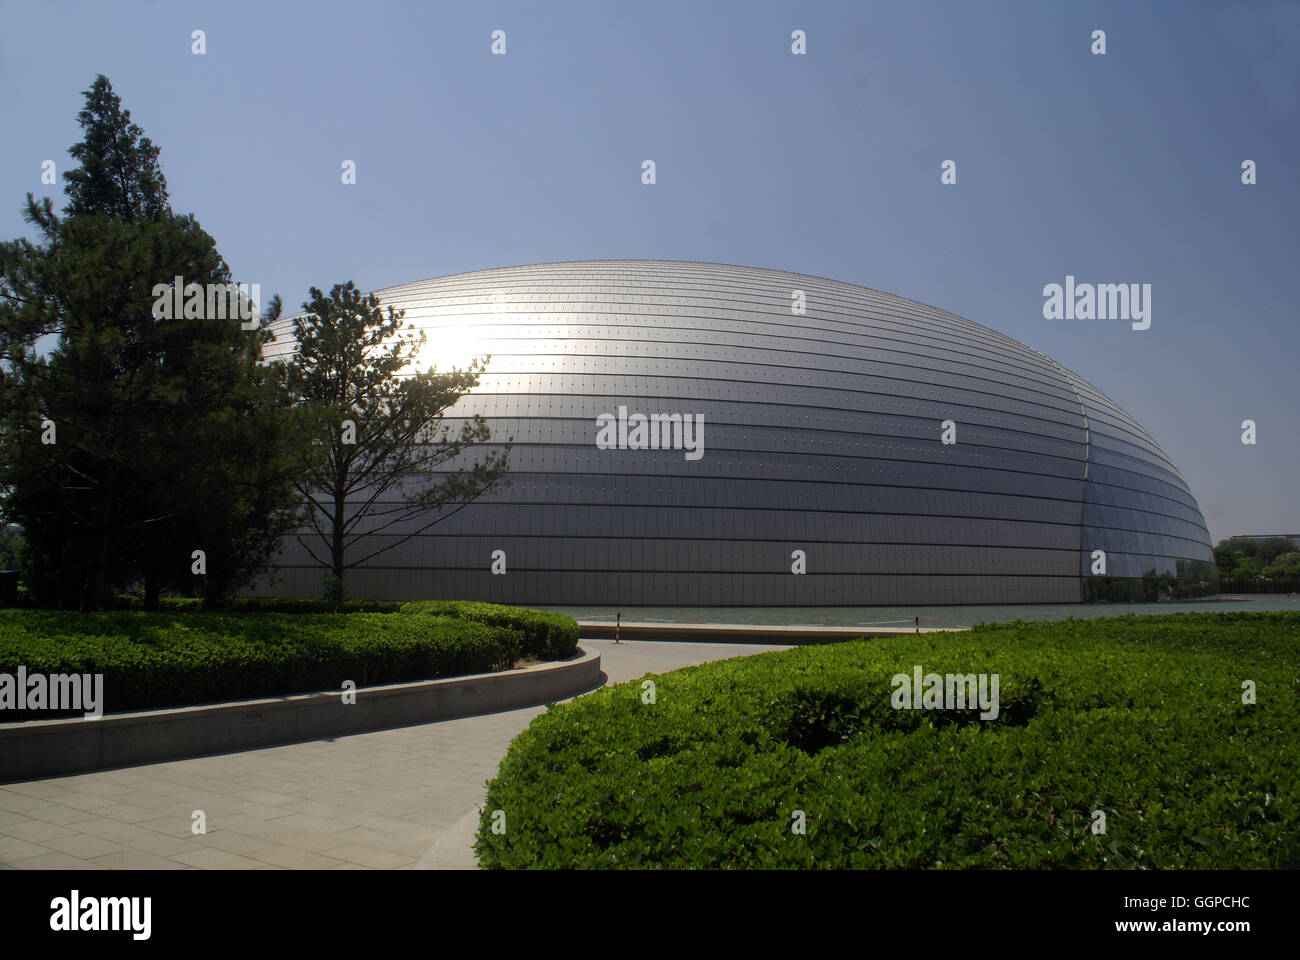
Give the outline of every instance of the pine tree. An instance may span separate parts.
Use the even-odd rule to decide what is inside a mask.
[[[42,236],[39,246],[23,239],[0,244],[0,492],[4,493],[3,516],[24,528],[26,579],[39,602],[97,610],[111,601],[112,590],[144,583],[147,605],[156,605],[160,589],[201,587],[210,600],[264,568],[278,537],[290,527],[297,510],[293,482],[311,458],[306,415],[288,404],[283,366],[259,364],[266,330],[244,331],[237,319],[155,316],[156,290],[181,275],[187,283],[230,283],[230,270],[194,217],[171,211],[157,154],[101,75],[89,89],[80,116],[84,139],[69,151],[82,165],[67,174],[68,204],[60,217],[47,197],[39,203],[28,194],[26,216]],[[195,549],[208,556],[208,576],[198,582],[190,570]],[[50,334],[58,339],[52,350],[37,349]]]
[[[83,140],[70,148],[69,153],[81,165],[65,174],[65,191],[70,199],[64,211],[66,216],[93,214],[114,218],[127,223],[158,220],[168,209],[166,181],[158,164],[159,150],[130,119],[130,112],[121,109],[121,100],[113,91],[109,80],[101,73],[84,93],[85,105],[78,115],[78,121],[84,133]]]

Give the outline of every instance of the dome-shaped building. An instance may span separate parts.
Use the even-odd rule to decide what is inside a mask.
[[[1133,419],[1084,380],[1022,343],[951,314],[851,284],[772,270],[689,262],[595,261],[500,268],[417,282],[375,292],[428,335],[427,365],[464,365],[476,354],[493,357],[478,386],[454,411],[484,416],[496,440],[513,437],[509,486],[483,498],[346,576],[349,596],[378,599],[457,598],[558,605],[870,605],[1074,602],[1100,595],[1152,595],[1156,584],[1182,593],[1209,592],[1216,582],[1210,538],[1198,505],[1169,459]],[[278,566],[275,594],[319,596],[324,572],[290,538]],[[286,317],[267,356],[292,349]],[[491,573],[493,552],[505,552],[506,575]],[[1098,550],[1105,552],[1105,577],[1092,574]]]

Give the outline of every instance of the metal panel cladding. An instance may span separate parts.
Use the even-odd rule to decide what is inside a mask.
[[[387,288],[376,293],[429,336],[421,367],[464,365],[472,355],[492,355],[480,385],[452,411],[485,416],[497,441],[513,437],[510,486],[476,502],[346,576],[349,596],[379,599],[462,598],[531,604],[720,605],[867,605],[1078,602],[1098,550],[1106,551],[1109,577],[1214,576],[1210,538],[1198,506],[1169,460],[1139,426],[1094,387],[1024,344],[951,314],[856,285],[778,271],[706,263],[599,260],[493,269]],[[290,538],[268,593],[319,596],[323,573]],[[662,427],[660,449],[638,449],[635,413]],[[689,450],[672,417],[702,425],[702,443]],[[289,318],[279,322],[268,357],[291,350]],[[496,550],[505,552],[506,574],[489,570]]]

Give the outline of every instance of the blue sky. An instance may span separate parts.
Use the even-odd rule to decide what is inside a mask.
[[[1300,118],[1300,4],[1290,3],[604,3],[221,3],[0,3],[0,237],[30,233],[20,214],[24,193],[64,195],[40,182],[42,159],[66,170],[84,88],[102,71],[160,150],[175,209],[195,212],[239,278],[298,306],[309,288],[351,279],[367,289],[506,264],[612,258],[705,260],[796,271],[861,284],[946,309],[1026,342],[1097,385],[1144,425],[1182,470],[1216,539],[1235,533],[1300,532],[1300,428],[1297,424]],[[1081,282],[1152,283],[1152,327],[1134,332],[1124,320],[1044,320],[1042,288],[1070,274]],[[793,29],[807,31],[807,55],[790,54]],[[1242,445],[1240,422],[1257,421],[1258,444]],[[340,184],[342,160],[357,161],[357,184]],[[507,55],[489,53],[494,29],[506,30]],[[1106,30],[1107,54],[1091,55],[1092,30]],[[957,184],[940,184],[940,163],[957,162]],[[657,184],[640,183],[642,160],[657,162]],[[1241,184],[1241,162],[1256,161],[1258,184]],[[193,29],[206,31],[206,55],[191,53]]]

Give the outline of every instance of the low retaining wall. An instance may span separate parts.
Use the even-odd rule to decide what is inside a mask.
[[[579,652],[566,661],[542,663],[517,670],[357,689],[354,704],[342,703],[342,690],[151,711],[106,715],[99,719],[79,718],[0,724],[0,783],[285,744],[506,710],[563,700],[602,685],[600,654]]]

